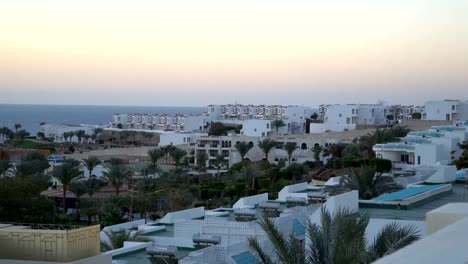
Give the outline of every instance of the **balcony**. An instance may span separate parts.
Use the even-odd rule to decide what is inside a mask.
[[[18,225],[12,224],[0,229],[0,259],[25,260],[51,262],[68,262],[94,256],[100,254],[100,225],[86,227],[56,225],[32,224],[26,224]]]

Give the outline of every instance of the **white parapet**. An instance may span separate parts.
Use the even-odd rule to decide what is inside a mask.
[[[431,183],[445,183],[452,182],[456,180],[456,167],[454,166],[440,166],[436,172],[426,180],[426,182]]]
[[[321,207],[325,207],[328,212],[333,215],[340,210],[345,210],[351,213],[358,212],[359,208],[359,200],[358,191],[355,190],[334,196],[330,196],[327,200]],[[321,216],[321,210],[316,210],[308,219],[313,223],[320,224]]]
[[[138,228],[138,232],[141,234],[145,234],[153,232],[165,230],[165,226],[146,225],[145,225],[139,225]]]
[[[468,203],[450,203],[445,205],[431,211],[426,214],[427,228],[426,233],[431,234],[459,220],[463,218],[468,218]]]
[[[309,186],[308,183],[305,182],[292,185],[285,186],[278,194],[278,199],[276,200],[283,201],[287,201],[285,200],[289,197],[300,198],[307,198],[308,197],[306,192],[304,193],[297,193],[300,191],[307,190],[308,186]]]
[[[250,208],[254,207],[258,204],[262,202],[264,202],[268,200],[268,193],[262,193],[264,194],[260,194],[252,196],[244,197],[240,199],[233,205],[233,209],[237,209]]]
[[[204,207],[196,207],[198,208],[193,208],[174,212],[168,213],[159,221],[159,223],[164,224],[173,224],[177,220],[183,220],[200,218],[204,217],[204,213],[205,213]]]
[[[468,256],[466,248],[466,239],[468,236],[468,218],[464,218],[443,228],[438,231],[423,238],[410,245],[403,248],[374,262],[376,264],[391,264],[395,263],[404,264],[423,263],[428,264],[451,263],[466,263]]]

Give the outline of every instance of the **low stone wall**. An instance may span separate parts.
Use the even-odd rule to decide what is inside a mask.
[[[430,128],[433,126],[449,125],[453,125],[452,121],[448,121],[430,120],[402,120],[399,124],[406,126],[412,130],[425,130]]]

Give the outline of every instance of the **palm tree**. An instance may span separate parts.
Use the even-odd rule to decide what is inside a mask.
[[[98,166],[101,162],[98,158],[94,156],[91,156],[86,159],[83,159],[83,162],[89,172],[89,177],[93,176],[92,175],[92,172],[96,166]]]
[[[3,127],[0,129],[0,133],[5,141],[7,139],[11,139],[13,138],[15,133],[10,129],[7,127]]]
[[[253,190],[255,186],[255,182],[256,178],[260,176],[260,172],[258,168],[258,167],[253,164],[250,164],[242,168],[240,172],[236,173],[236,177],[244,180],[247,182],[251,182],[251,189]]]
[[[286,125],[283,120],[279,119],[277,119],[273,121],[272,122],[271,126],[275,128],[275,133],[276,131],[275,135],[278,135],[278,131],[280,127],[282,127],[286,126]]]
[[[92,128],[92,133],[91,137],[93,141],[98,138],[100,134],[104,131],[102,128],[94,128],[93,130]]]
[[[64,213],[68,213],[67,212],[66,200],[67,190],[71,183],[82,177],[82,172],[79,170],[80,162],[74,159],[66,159],[62,165],[58,167],[56,167],[54,173],[53,172],[54,177],[62,183],[63,193],[63,205]]]
[[[289,142],[284,145],[283,144],[283,148],[288,154],[288,164],[292,164],[291,163],[292,156],[297,147],[297,143],[293,142]]]
[[[248,143],[243,141],[236,144],[235,147],[241,157],[241,161],[243,161],[248,152],[253,146],[249,144]]]
[[[159,148],[165,153],[165,163],[169,162],[168,161],[168,156],[170,156],[170,154],[176,147],[172,145],[166,145],[168,146],[163,146]]]
[[[109,238],[110,244],[105,243],[101,242],[101,246],[104,250],[105,251],[112,250],[123,247],[125,241],[143,242],[147,242],[152,241],[148,238],[143,236],[138,232],[134,231],[128,231],[124,229],[117,231],[103,231],[107,236]]]
[[[373,133],[369,133],[359,138],[359,143],[361,146],[361,148],[367,152],[369,158],[375,157],[375,154],[372,148],[373,148],[374,145],[379,144],[386,143],[395,140],[395,137],[385,129],[376,129]]]
[[[0,160],[0,177],[4,176],[4,173],[6,173],[6,171],[12,167],[12,165],[9,160]]]
[[[368,200],[381,195],[385,193],[389,193],[400,190],[404,187],[397,184],[391,176],[385,176],[381,173],[376,173],[376,169],[372,167],[367,166],[360,168],[360,172],[355,168],[351,169],[348,177],[341,177],[340,184],[337,190],[339,192],[344,192],[352,190],[358,190],[360,199],[364,199]]]
[[[70,142],[72,142],[74,135],[75,137],[77,133],[72,131],[69,131],[68,133],[70,140]]]
[[[148,151],[148,155],[150,160],[151,165],[151,169],[154,171],[157,169],[158,165],[157,165],[159,160],[165,156],[165,154],[163,150],[159,149],[152,149]]]
[[[220,177],[220,170],[223,165],[224,159],[225,156],[220,154],[219,153],[216,157],[215,162],[217,169],[217,177]]]
[[[125,165],[121,164],[114,164],[109,167],[107,171],[104,172],[104,175],[107,181],[114,187],[115,191],[115,195],[118,196],[122,187],[132,173],[132,171],[128,169]]]
[[[69,137],[69,133],[67,132],[63,132],[63,137],[66,143],[68,140],[67,140]]]
[[[20,130],[15,133],[15,136],[18,142],[19,143],[23,142],[25,138],[29,136],[30,134],[30,133],[23,129]]]
[[[84,185],[86,188],[86,193],[88,194],[89,198],[92,198],[95,192],[99,190],[105,183],[99,179],[92,177],[93,178],[88,178],[82,181]]]
[[[78,217],[76,218],[80,219],[79,215],[80,213],[80,204],[81,196],[85,194],[86,194],[86,192],[87,188],[83,181],[75,181],[70,184],[70,191],[75,194],[76,198],[76,213]]]
[[[399,125],[399,124],[390,128],[388,131],[389,132],[391,137],[394,138],[399,138],[407,136],[407,134],[412,130],[407,127],[408,126]]]
[[[206,152],[204,151],[198,151],[196,157],[197,166],[199,170],[204,169],[202,168],[206,167],[206,162],[207,162],[209,158]]]
[[[312,150],[314,155],[315,163],[316,161],[317,166],[320,166],[320,155],[323,149],[321,145],[316,144]]]
[[[84,138],[86,134],[87,133],[83,130],[78,130],[76,133],[76,135],[78,139],[78,141],[81,143],[82,142],[82,138]]]
[[[22,128],[22,125],[18,123],[16,123],[15,125],[14,123],[15,133],[19,132],[18,131],[18,129]]]
[[[416,241],[419,237],[416,226],[412,225],[401,226],[395,222],[384,226],[371,243],[366,240],[365,234],[366,228],[369,222],[369,217],[365,215],[354,214],[346,210],[341,210],[331,215],[326,208],[322,206],[321,217],[321,225],[307,222],[306,235],[310,243],[306,249],[299,240],[295,238],[292,233],[287,239],[270,219],[264,215],[259,221],[262,228],[266,233],[268,238],[272,244],[278,261],[274,262],[271,256],[262,249],[256,238],[249,238],[249,245],[256,255],[257,259],[260,263],[321,263],[326,264],[333,263],[337,264],[358,263],[370,263],[384,256],[392,253]]]
[[[186,151],[176,147],[169,152],[169,154],[175,163],[175,167],[178,168],[179,165],[182,158],[187,155],[187,153]]]
[[[259,141],[258,146],[261,148],[265,155],[266,161],[269,162],[268,159],[268,155],[271,150],[277,145],[277,143],[271,139],[267,138],[262,141]]]

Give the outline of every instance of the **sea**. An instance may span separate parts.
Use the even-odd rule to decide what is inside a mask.
[[[22,124],[20,125],[33,136],[37,133],[42,122],[50,124],[91,124],[96,125],[103,124],[107,124],[112,121],[113,113],[128,113],[169,114],[196,114],[205,112],[206,107],[180,107],[158,106],[94,106],[72,105],[50,105],[0,104],[0,127],[8,127],[12,129],[16,123]]]

